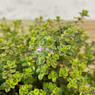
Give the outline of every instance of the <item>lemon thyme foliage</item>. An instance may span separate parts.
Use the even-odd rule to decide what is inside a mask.
[[[7,23],[0,24],[0,95],[94,95],[95,93],[95,73],[91,74],[85,70],[88,68],[88,65],[93,64],[95,60],[95,43],[94,41],[90,43],[87,42],[88,37],[84,30],[79,26],[78,22],[86,16],[88,16],[88,11],[84,10],[79,14],[81,19],[77,19],[77,25],[75,21],[64,23],[58,15],[55,20],[49,19],[45,21],[43,21],[43,17],[37,18],[35,20],[33,24],[29,25],[27,30],[26,32],[26,27],[24,27],[21,20],[15,20],[10,24],[5,24]]]

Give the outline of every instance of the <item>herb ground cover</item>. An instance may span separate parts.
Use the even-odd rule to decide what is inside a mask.
[[[88,16],[88,11],[84,10],[80,12],[80,16],[75,19],[74,21],[68,22],[64,24],[61,20],[59,16],[57,16],[55,20],[49,19],[45,20],[44,22],[42,17],[35,19],[34,23],[30,24],[28,30],[26,31],[25,27],[23,27],[21,20],[14,20],[12,24],[5,24],[7,23],[0,24],[0,95],[94,95],[95,93],[95,73],[93,72],[92,74],[86,71],[89,65],[94,63],[95,59],[95,41],[93,41],[89,43],[87,42],[88,38],[87,34],[85,32],[79,25],[83,20],[85,16]]]

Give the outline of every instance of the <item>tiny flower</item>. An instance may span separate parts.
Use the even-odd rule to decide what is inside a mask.
[[[43,48],[41,46],[36,50],[39,52],[41,52]]]
[[[53,50],[50,50],[50,53],[53,54],[54,53]]]
[[[49,48],[46,48],[47,51],[49,51]]]

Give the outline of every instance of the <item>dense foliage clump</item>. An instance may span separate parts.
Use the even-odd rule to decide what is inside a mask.
[[[45,21],[43,21],[42,17],[38,18],[34,21],[34,23],[29,26],[29,29],[27,29],[21,24],[21,20],[14,20],[12,24],[5,24],[7,23],[0,24],[0,95],[94,95],[95,93],[95,73],[91,74],[85,70],[88,68],[88,65],[93,64],[95,60],[95,43],[94,41],[90,43],[87,42],[88,36],[87,36],[82,28],[80,28],[79,24],[83,19],[86,16],[88,16],[88,11],[84,10],[80,13],[80,17],[76,18],[74,21],[65,23],[61,20],[59,16],[56,17],[56,20],[53,20],[49,19]]]

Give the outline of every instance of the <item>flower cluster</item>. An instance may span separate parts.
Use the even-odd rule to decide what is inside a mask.
[[[52,54],[54,53],[54,51],[48,48],[46,48],[44,49],[48,51]],[[41,45],[37,50],[38,52],[42,52],[42,51],[44,48],[43,49]]]

